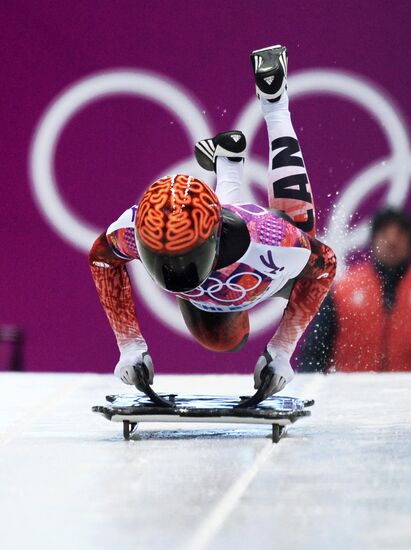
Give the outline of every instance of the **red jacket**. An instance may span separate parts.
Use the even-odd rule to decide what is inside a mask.
[[[411,268],[407,271],[403,278],[398,284],[394,306],[392,310],[388,311],[384,309],[383,300],[383,292],[379,278],[372,264],[364,263],[351,269],[343,279],[335,283],[334,292],[337,315],[337,333],[333,356],[337,371],[411,371]]]

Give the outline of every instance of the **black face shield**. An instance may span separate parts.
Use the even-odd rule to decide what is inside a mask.
[[[177,293],[190,291],[197,287],[208,278],[215,264],[218,251],[218,229],[217,227],[207,240],[192,249],[184,254],[168,254],[153,252],[142,243],[138,238],[136,239],[139,255],[142,262],[148,272],[158,285],[168,291]]]

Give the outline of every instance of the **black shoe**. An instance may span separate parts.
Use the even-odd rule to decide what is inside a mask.
[[[286,87],[287,81],[287,69],[288,59],[287,48],[277,45],[251,52],[250,58],[253,68],[255,77],[257,92],[257,96],[265,98],[272,102],[278,101]]]
[[[218,134],[213,138],[200,140],[195,146],[195,157],[200,166],[206,170],[211,171],[216,171],[216,158],[219,156],[226,157],[232,161],[239,162],[243,160],[245,156],[246,146],[246,141],[245,137],[241,131],[231,131]]]

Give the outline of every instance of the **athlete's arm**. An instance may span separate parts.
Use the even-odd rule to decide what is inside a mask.
[[[267,345],[265,350],[258,360],[254,372],[255,388],[260,387],[266,366],[273,373],[268,393],[276,393],[292,380],[294,372],[290,362],[292,355],[301,336],[318,310],[329,289],[335,275],[336,265],[335,255],[329,247],[300,231],[295,226],[290,226],[282,239],[283,262],[279,262],[278,266],[283,264],[288,281],[277,295],[281,295],[281,291],[287,292],[288,303],[276,332]],[[295,279],[292,288],[290,283]]]
[[[115,335],[120,352],[120,357],[114,372],[125,384],[138,384],[137,369],[145,368],[149,383],[153,382],[154,373],[152,360],[149,354],[146,342],[141,333],[135,309],[130,281],[126,266],[128,262],[138,257],[134,239],[134,219],[136,208],[132,207],[128,210],[101,235],[95,241],[89,255],[89,263],[100,301]]]
[[[89,256],[89,263],[93,279],[102,305],[116,338],[120,352],[131,343],[144,341],[139,327],[134,304],[129,276],[125,264],[132,259],[121,258],[111,249],[106,232],[97,238],[92,247]]]
[[[267,346],[268,350],[280,350],[290,358],[301,336],[319,309],[328,292],[336,273],[336,257],[331,248],[315,239],[310,239],[311,247],[311,254],[307,264],[297,279],[290,296],[289,301],[277,330]]]

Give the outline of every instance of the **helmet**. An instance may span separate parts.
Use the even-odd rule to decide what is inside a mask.
[[[207,279],[216,262],[221,224],[221,206],[217,197],[210,187],[197,178],[186,175],[177,175],[161,178],[148,187],[139,203],[135,221],[135,231],[136,243],[140,258],[146,269],[159,286],[171,292],[184,292],[194,289]]]

